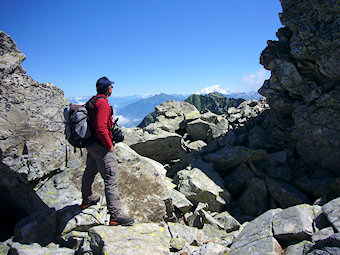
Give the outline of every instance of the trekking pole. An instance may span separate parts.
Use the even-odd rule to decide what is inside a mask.
[[[112,130],[114,128],[117,123],[119,119],[120,118],[116,118],[114,122],[113,123]]]

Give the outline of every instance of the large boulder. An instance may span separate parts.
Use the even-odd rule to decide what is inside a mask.
[[[126,134],[127,138],[125,142],[134,150],[141,155],[155,160],[162,163],[166,163],[177,159],[182,158],[182,156],[185,152],[182,146],[181,141],[182,137],[174,132],[172,133],[161,129],[148,126],[149,129],[142,130],[138,128],[136,133],[135,130],[137,129],[127,130]],[[132,138],[130,138],[130,133],[131,135]]]
[[[231,168],[236,167],[242,163],[247,162],[257,161],[265,159],[267,155],[266,151],[262,150],[253,150],[243,146],[237,146],[232,148],[226,147],[214,153],[208,154],[204,156],[204,160],[214,163],[215,168],[221,170],[228,170]]]
[[[309,249],[313,246],[313,243],[309,241],[302,241],[302,242],[295,244],[289,245],[285,250],[285,255],[290,255],[305,254],[307,253]]]
[[[91,238],[91,246],[95,253],[96,254],[123,254],[127,255],[132,254],[138,254],[142,255],[147,254],[170,254],[170,249],[169,251],[171,236],[166,226],[161,226],[154,223],[149,223],[147,224],[137,224],[131,227],[124,227],[120,226],[116,227],[102,226],[98,226],[90,229],[89,234]]]
[[[178,209],[184,214],[190,211],[190,210],[193,206],[193,205],[185,196],[185,195],[178,191],[174,189],[170,189],[169,192],[169,196],[174,207]]]
[[[336,176],[340,176],[339,163],[340,165],[340,153],[338,149],[340,142],[340,133],[339,129],[340,125],[340,115],[339,111],[340,107],[340,87],[338,86],[329,92],[329,93],[321,95],[312,105],[303,105],[295,108],[293,116],[295,123],[295,129],[293,135],[298,138],[297,147],[297,152],[302,156],[303,160],[310,163],[329,170],[333,172]],[[306,130],[310,130],[307,135]]]
[[[326,254],[324,255],[333,254],[339,254],[340,252],[340,233],[336,233],[332,235],[325,239],[317,241],[314,246],[313,246],[309,249],[307,254],[313,255]]]
[[[234,231],[239,229],[241,225],[240,224],[239,222],[226,211],[224,212],[223,212],[214,216],[214,220],[215,219],[222,224],[225,230],[225,231],[230,232]]]
[[[322,209],[327,216],[328,220],[332,223],[333,227],[338,231],[336,232],[340,232],[340,197],[329,202],[322,207]]]
[[[240,232],[236,239],[231,246],[231,254],[282,254],[282,249],[280,244],[276,240],[273,236],[272,223],[275,216],[283,210],[281,209],[274,209],[268,211],[260,216],[254,220],[245,225],[243,229]]]
[[[191,170],[182,170],[178,172],[174,180],[177,185],[177,189],[187,197],[192,203],[196,205],[200,202],[208,203],[210,211],[221,211],[229,202],[231,197],[228,191],[224,189],[224,187],[219,186],[213,181],[202,171],[199,169],[195,168]]]
[[[136,222],[158,222],[162,221],[166,214],[166,210],[164,200],[169,197],[165,177],[166,171],[161,164],[151,159],[141,156],[124,143],[118,143],[116,149],[120,179],[119,189],[121,194],[122,204],[122,210],[130,216],[135,218]]]
[[[303,162],[308,165],[320,167],[328,170],[339,176],[339,163],[340,157],[339,153],[340,135],[339,131],[340,121],[339,109],[340,105],[339,80],[340,75],[339,54],[339,28],[339,13],[335,11],[339,4],[335,1],[296,1],[287,0],[281,1],[283,10],[280,18],[285,27],[280,29],[277,33],[279,41],[268,41],[268,46],[262,53],[260,61],[265,68],[271,71],[271,76],[269,80],[265,81],[259,93],[265,96],[271,108],[278,114],[292,121],[291,130],[287,136],[286,142],[293,142],[296,146],[296,152]],[[280,130],[277,124],[275,129]]]
[[[304,204],[306,205],[300,205],[288,208],[279,213],[274,216],[273,221],[273,231],[274,235],[277,240],[286,242],[290,241],[297,242],[307,240],[311,237],[314,232],[313,226],[314,216],[314,212],[312,206]]]
[[[34,80],[26,74],[20,64],[25,58],[14,42],[8,35],[1,31],[0,36],[0,77],[0,123],[1,127],[0,134],[0,197],[8,202],[8,208],[16,208],[20,211],[21,217],[52,207],[59,209],[72,203],[81,197],[80,190],[80,179],[73,176],[80,176],[85,163],[84,158],[80,158],[78,154],[72,153],[71,149],[65,139],[63,109],[69,103],[64,97],[63,91],[57,87],[49,83],[42,84]],[[20,214],[9,210],[6,216],[10,219]]]
[[[322,178],[314,179],[304,176],[306,177],[301,177],[294,180],[295,185],[298,187],[307,194],[311,196],[315,199],[322,197],[326,197],[331,195],[333,193],[335,182],[336,184],[336,179],[334,178]]]
[[[200,118],[189,122],[186,125],[186,130],[190,136],[194,140],[203,140],[209,142],[228,133],[229,127],[229,123],[227,119],[223,116],[214,114],[207,109],[205,113],[201,114]]]

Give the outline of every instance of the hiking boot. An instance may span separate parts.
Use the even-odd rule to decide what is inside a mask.
[[[91,206],[91,205],[95,205],[100,201],[100,197],[97,195],[91,195],[91,196],[82,200],[82,204],[80,205],[81,209],[85,209]]]
[[[109,225],[112,226],[120,226],[118,225],[125,226],[132,226],[134,223],[134,219],[132,218],[130,218],[124,215],[117,216],[111,215]]]

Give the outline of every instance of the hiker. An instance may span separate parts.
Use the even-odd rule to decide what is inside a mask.
[[[81,208],[84,209],[99,202],[100,198],[99,196],[92,193],[92,185],[96,174],[99,172],[104,180],[105,190],[108,212],[110,216],[109,226],[122,225],[131,225],[134,223],[134,219],[123,215],[121,211],[121,204],[118,186],[119,182],[118,165],[115,149],[115,145],[113,141],[113,135],[111,131],[113,124],[113,111],[108,102],[108,97],[111,97],[114,82],[110,81],[107,77],[102,77],[96,82],[97,95],[93,97],[89,100],[94,102],[92,107],[89,111],[89,122],[91,130],[93,134],[94,140],[87,148],[87,156],[86,167],[82,179],[82,200]]]

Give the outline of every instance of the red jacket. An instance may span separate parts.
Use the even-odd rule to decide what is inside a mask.
[[[106,96],[102,94],[98,94],[93,98],[91,100],[98,97],[104,97],[98,99],[95,102],[94,106],[91,110],[90,119],[90,124],[91,130],[95,135],[108,150],[113,146],[112,139],[112,132],[110,132],[111,127],[112,129],[113,123],[113,113],[112,109],[107,100]]]

